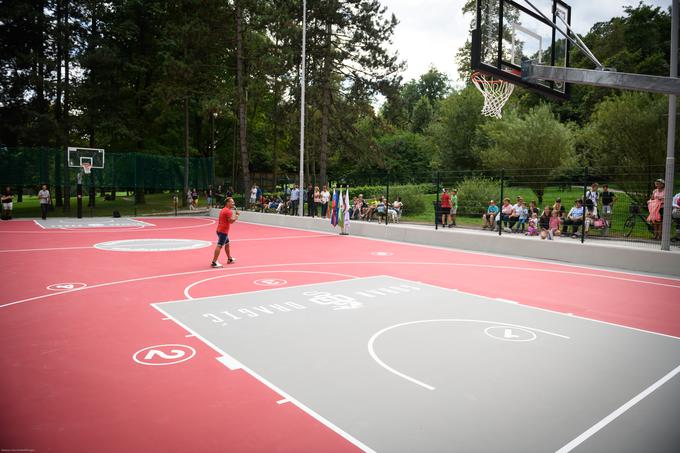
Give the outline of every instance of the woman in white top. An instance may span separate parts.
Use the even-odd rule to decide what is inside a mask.
[[[321,198],[321,217],[323,218],[330,217],[330,214],[328,209],[328,205],[330,198],[330,194],[328,190],[326,185],[324,185],[322,190],[320,194]]]

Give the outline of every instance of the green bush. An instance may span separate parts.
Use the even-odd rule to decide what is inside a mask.
[[[418,186],[415,185],[411,186],[396,186],[394,189],[390,188],[390,201],[393,202],[398,197],[400,197],[403,204],[403,215],[416,215],[424,213],[427,207],[424,195],[426,193]]]
[[[500,205],[498,198],[500,189],[500,183],[497,179],[482,177],[467,177],[458,184],[458,213],[465,215],[482,215],[487,209],[489,200],[495,200],[498,205]]]

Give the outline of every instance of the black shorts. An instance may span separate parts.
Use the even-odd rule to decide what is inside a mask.
[[[219,246],[221,247],[229,243],[229,239],[227,234],[225,233],[216,232],[216,233],[218,237],[217,246]]]

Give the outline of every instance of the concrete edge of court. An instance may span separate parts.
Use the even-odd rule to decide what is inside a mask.
[[[551,241],[514,235],[499,236],[484,230],[465,229],[435,230],[433,226],[404,224],[381,225],[374,222],[351,222],[350,233],[354,236],[480,252],[527,258],[551,260],[574,264],[606,267],[616,269],[666,275],[680,276],[680,250],[665,251],[610,243],[603,241],[590,241],[583,244],[578,240],[563,238]],[[316,218],[292,216],[246,211],[241,211],[240,220],[248,222],[273,226],[296,228],[329,233],[339,233],[338,229],[331,226],[328,220]],[[219,210],[211,209],[210,217],[217,217]]]

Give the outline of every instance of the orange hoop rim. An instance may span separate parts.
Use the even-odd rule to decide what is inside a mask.
[[[475,80],[480,81],[487,83],[501,84],[502,83],[510,83],[501,79],[493,78],[492,79],[493,76],[487,74],[482,72],[476,71],[471,76],[471,78],[474,82]]]

